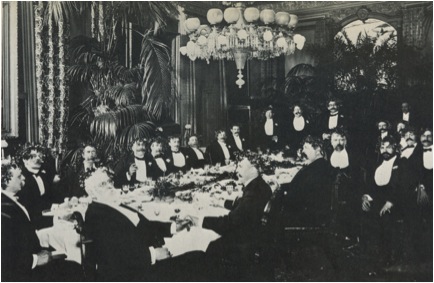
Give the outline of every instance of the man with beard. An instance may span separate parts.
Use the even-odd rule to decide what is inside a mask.
[[[41,169],[45,159],[45,156],[42,149],[36,146],[30,146],[23,151],[22,160],[24,166],[22,174],[26,180],[25,184],[22,189],[17,194],[19,201],[27,210],[30,216],[32,222],[36,227],[38,229],[52,226],[52,219],[47,217],[42,217],[42,211],[50,208],[54,198],[52,190],[52,186],[53,182],[52,175],[48,175],[45,171]]]
[[[331,135],[331,145],[333,150],[329,154],[329,158],[332,169],[332,175],[334,182],[335,197],[337,202],[334,206],[337,211],[337,223],[342,234],[355,242],[359,234],[359,211],[356,207],[360,198],[360,194],[358,188],[358,171],[359,167],[354,155],[347,151],[347,133],[341,129],[335,129]]]
[[[71,166],[67,169],[65,177],[62,181],[64,189],[66,187],[65,197],[74,197],[72,196],[80,197],[85,195],[86,193],[84,189],[84,179],[97,169],[97,155],[96,148],[92,145],[88,144],[81,149],[82,153],[81,155],[82,161],[76,166]]]
[[[346,122],[345,118],[343,114],[339,112],[340,108],[339,101],[334,98],[330,98],[327,103],[327,107],[328,113],[322,114],[319,118],[317,128],[318,134],[324,139],[330,139],[330,131],[338,127],[346,127]]]
[[[190,151],[189,152],[191,167],[195,169],[202,168],[204,168],[205,162],[205,155],[199,147],[198,137],[196,135],[192,135],[188,138],[188,142],[189,148],[186,149]]]
[[[380,152],[382,160],[368,180],[366,191],[362,198],[362,242],[365,246],[364,250],[371,256],[376,257],[380,264],[385,260],[391,260],[395,252],[398,245],[396,220],[400,219],[398,197],[402,180],[400,172],[399,158],[397,155],[397,145],[394,139],[390,137],[386,137],[381,141],[380,148]]]
[[[286,140],[288,145],[292,148],[292,152],[296,151],[300,145],[300,143],[304,137],[308,135],[309,131],[310,123],[304,116],[301,106],[296,104],[293,107],[292,111],[293,115],[292,115],[287,127],[287,135]]]
[[[190,155],[187,149],[180,147],[180,137],[170,136],[169,139],[170,152],[166,153],[165,160],[169,162],[167,162],[169,172],[185,172],[191,168],[190,159]]]
[[[132,143],[131,148],[132,153],[122,159],[117,165],[114,170],[115,172],[114,183],[115,187],[121,187],[124,185],[131,185],[135,183],[143,182],[150,178],[149,158],[146,154],[146,140],[139,138]]]
[[[208,158],[209,162],[207,163],[214,165],[218,163],[223,166],[230,161],[233,157],[230,150],[230,146],[226,142],[226,132],[223,130],[217,130],[216,133],[216,140],[209,145],[206,150],[206,154]]]

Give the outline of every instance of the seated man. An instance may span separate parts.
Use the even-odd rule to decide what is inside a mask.
[[[132,143],[131,148],[132,153],[123,158],[117,165],[115,169],[114,185],[117,187],[121,187],[123,185],[138,183],[146,181],[150,176],[150,165],[149,167],[150,158],[146,154],[146,140],[138,138]]]
[[[147,159],[149,167],[149,177],[156,180],[161,177],[166,176],[171,173],[168,164],[171,160],[164,158],[163,147],[164,140],[161,138],[154,138],[150,144],[150,154],[146,155],[149,157]]]
[[[1,281],[63,281],[80,280],[80,266],[64,262],[63,260],[55,260],[51,253],[41,248],[40,243],[28,212],[25,207],[18,202],[15,195],[21,190],[25,183],[25,179],[20,168],[14,164],[10,165],[2,165],[1,172],[1,185],[2,189],[1,200],[1,209],[2,215],[1,228],[1,239],[2,243],[1,250]]]
[[[97,154],[95,146],[88,144],[82,148],[81,161],[77,166],[69,166],[65,176],[62,181],[64,190],[64,196],[67,197],[74,197],[72,196],[80,197],[85,195],[86,193],[84,189],[84,181],[86,177],[96,170],[97,166],[96,162],[97,158]]]
[[[240,126],[236,124],[233,124],[230,130],[232,133],[228,135],[227,142],[228,146],[230,146],[231,154],[234,155],[234,152],[242,152],[248,149],[248,145],[246,140],[240,133]]]
[[[17,194],[19,201],[27,210],[33,223],[37,229],[52,226],[52,219],[42,216],[42,211],[50,208],[52,203],[54,202],[54,196],[52,188],[53,182],[53,176],[41,169],[45,160],[45,155],[43,150],[41,147],[31,146],[24,150],[22,157],[22,161],[24,166],[22,169],[22,173],[26,180],[26,181],[22,189]]]
[[[272,194],[271,188],[262,178],[259,173],[258,166],[252,155],[245,155],[238,164],[237,169],[237,174],[240,180],[244,185],[243,196],[235,201],[225,201],[224,206],[230,210],[228,215],[221,217],[206,217],[202,219],[196,220],[196,225],[201,226],[206,229],[213,230],[222,236],[221,238],[211,243],[206,252],[207,272],[216,271],[215,276],[225,276],[224,271],[218,272],[215,269],[221,268],[221,260],[225,259],[235,264],[240,272],[237,279],[242,281],[247,280],[245,270],[252,264],[251,259],[259,237],[258,233],[261,225],[261,219],[264,213],[264,209]],[[218,277],[209,277],[213,280],[221,279]]]
[[[169,169],[167,169],[171,172],[181,172],[179,171],[185,172],[190,169],[191,165],[190,162],[190,155],[188,150],[184,148],[180,147],[180,138],[175,136],[171,136],[170,138],[169,136],[169,141],[170,151],[166,154],[165,159],[167,161]]]
[[[204,168],[205,162],[205,155],[199,148],[198,137],[195,135],[193,135],[189,137],[188,142],[190,154],[189,153],[191,166],[193,169]]]
[[[133,209],[119,203],[119,192],[114,188],[105,168],[98,168],[85,182],[86,191],[94,200],[89,206],[86,212],[85,225],[86,236],[93,240],[89,250],[94,256],[93,260],[96,266],[96,281],[151,281],[151,266],[157,262],[171,257],[169,251],[161,246],[163,237],[168,237],[185,227],[185,222],[173,223],[166,223],[150,221]]]
[[[223,166],[230,161],[233,157],[229,148],[229,146],[226,142],[226,132],[223,130],[217,130],[216,133],[216,140],[214,141],[207,147],[206,152],[209,162],[209,164],[215,165],[218,163]]]
[[[320,227],[329,224],[331,217],[330,210],[331,190],[332,188],[330,175],[331,171],[330,164],[326,161],[323,143],[320,139],[311,136],[307,136],[302,143],[303,143],[302,155],[304,156],[306,167],[302,169],[296,174],[291,183],[283,188],[286,192],[286,196],[284,200],[287,226],[297,226]]]

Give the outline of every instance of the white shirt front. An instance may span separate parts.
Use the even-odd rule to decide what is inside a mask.
[[[147,179],[147,170],[146,161],[144,160],[140,160],[136,158],[135,159],[135,163],[137,167],[136,176],[136,180],[140,182],[145,182]]]
[[[408,158],[406,159],[410,158],[410,157],[413,153],[415,149],[415,147],[410,147],[412,148],[406,147],[408,148],[404,148],[404,149],[401,153],[401,158]]]
[[[400,144],[400,145],[402,149],[408,146],[407,145],[407,144],[404,137],[401,137]]]
[[[234,136],[235,143],[238,149],[242,151],[243,149],[242,142],[239,136],[235,136],[234,134],[233,138]]]
[[[381,139],[384,139],[387,135],[388,137],[388,132],[387,131],[385,132],[381,132]]]
[[[225,157],[225,159],[230,159],[230,153],[225,143],[221,142],[218,142],[222,149]]]
[[[423,162],[424,168],[429,170],[433,169],[433,158],[432,151],[427,151],[423,152]],[[432,146],[426,148],[432,148]]]
[[[159,168],[164,172],[168,171],[167,170],[166,164],[165,164],[164,160],[160,157],[158,158],[155,159],[155,160]]]
[[[410,113],[409,112],[407,113],[403,113],[402,120],[409,122],[409,117]]]
[[[346,149],[341,150],[343,151],[337,152],[339,151],[334,151],[331,156],[330,161],[331,165],[335,168],[339,168],[343,169],[348,167],[349,165],[349,158]]]
[[[390,181],[392,175],[393,165],[397,157],[396,156],[387,161],[385,159],[380,166],[376,169],[375,174],[375,181],[378,187],[379,186],[383,186],[387,185]]]
[[[305,125],[305,120],[303,116],[299,116],[301,117],[294,117],[293,122],[293,126],[296,131],[302,131],[304,129]]]
[[[37,173],[38,175],[38,171],[33,170],[26,167],[29,172],[33,174],[33,176],[37,183],[39,191],[41,196],[45,194],[45,187],[42,178],[40,176],[36,176]]]
[[[179,167],[184,167],[186,163],[185,156],[179,151],[177,152],[172,152],[173,160],[173,162],[174,166]]]
[[[192,148],[196,154],[196,155],[198,159],[199,160],[203,160],[204,158],[203,154],[200,150],[196,148]]]
[[[267,119],[264,126],[265,132],[267,136],[273,136],[274,132],[274,128],[273,119]]]
[[[338,115],[340,114],[335,114],[337,115],[331,116],[329,118],[328,127],[330,130],[336,128],[338,123]]]

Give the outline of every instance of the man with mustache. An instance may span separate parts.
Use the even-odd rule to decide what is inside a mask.
[[[381,262],[385,260],[390,260],[398,245],[396,220],[401,218],[400,211],[399,195],[401,188],[402,177],[400,169],[400,160],[397,154],[397,143],[392,137],[385,137],[381,142],[380,147],[381,161],[371,176],[368,179],[366,191],[362,198],[362,243],[365,245],[364,250],[370,255],[375,257]]]
[[[180,147],[180,138],[175,136],[171,136],[170,138],[169,136],[169,144],[170,150],[165,156],[165,160],[168,161],[169,171],[172,172],[181,172],[179,171],[185,172],[191,168],[190,159],[190,155],[187,149],[183,148]]]
[[[231,146],[226,143],[226,132],[223,130],[217,130],[216,133],[216,140],[209,145],[206,150],[206,154],[209,161],[207,162],[210,164],[215,165],[218,163],[223,166],[232,159],[233,159],[233,155],[231,153]]]
[[[396,125],[396,131],[395,136],[400,138],[399,143],[400,151],[400,153],[403,148],[407,147],[407,144],[405,140],[405,131],[408,126],[409,126],[407,122],[403,120],[401,121],[399,121]]]
[[[295,104],[292,109],[292,114],[288,124],[286,133],[287,133],[286,141],[294,153],[298,149],[303,138],[309,133],[310,123],[308,119],[303,115],[303,111],[300,105]]]
[[[240,134],[241,130],[240,131],[240,126],[236,124],[233,124],[230,130],[231,134],[228,135],[227,142],[228,146],[230,146],[231,153],[233,156],[235,152],[242,152],[248,149],[248,147],[246,139]]]
[[[67,169],[65,177],[62,181],[64,189],[66,187],[65,197],[74,197],[72,196],[80,197],[86,195],[84,188],[84,182],[85,178],[91,174],[98,167],[97,160],[98,160],[97,153],[95,146],[88,144],[81,149],[82,152],[81,157],[82,161],[76,166],[71,166]]]
[[[132,154],[130,154],[121,160],[114,169],[115,173],[114,182],[115,187],[121,187],[124,185],[138,183],[146,181],[150,176],[150,164],[149,166],[150,158],[146,154],[146,139],[138,138],[132,143],[131,148]]]
[[[150,154],[148,159],[149,171],[148,176],[154,180],[158,180],[158,178],[162,177],[167,176],[170,172],[169,164],[171,160],[164,157],[163,148],[164,140],[158,137],[151,140],[150,147]]]
[[[338,222],[340,232],[346,237],[355,241],[359,234],[359,211],[355,209],[360,198],[359,189],[358,187],[359,181],[358,171],[359,167],[355,157],[352,153],[348,151],[347,144],[347,133],[341,129],[335,129],[331,135],[331,144],[332,150],[329,154],[329,159],[332,170],[332,175],[334,182],[334,189],[337,203],[334,204],[337,214],[337,224]]]
[[[324,139],[330,139],[330,131],[338,127],[346,127],[346,119],[343,114],[339,112],[340,108],[340,104],[338,100],[334,98],[332,98],[327,101],[327,108],[328,112],[322,114],[319,118],[317,127],[318,133]]]
[[[45,171],[41,169],[45,159],[44,151],[39,146],[30,146],[23,151],[22,158],[23,165],[24,165],[22,173],[26,181],[22,189],[17,194],[19,201],[27,210],[30,216],[32,222],[38,229],[52,226],[52,219],[42,216],[42,211],[50,208],[54,198],[52,188],[53,182],[52,175],[48,175]]]

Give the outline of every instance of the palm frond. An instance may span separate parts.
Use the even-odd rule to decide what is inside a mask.
[[[102,141],[115,139],[119,131],[133,124],[151,120],[151,117],[143,110],[142,105],[130,105],[123,108],[105,113],[98,116],[94,119],[90,126],[90,131],[96,140],[100,140]]]
[[[154,115],[157,119],[161,118],[163,113],[169,106],[172,101],[172,87],[170,61],[170,56],[168,48],[166,45],[154,39],[149,32],[143,36],[142,48],[140,56],[144,74],[143,73],[142,90],[142,102],[143,100],[145,110]]]
[[[102,98],[103,99],[108,99],[112,100],[115,104],[117,106],[127,106],[129,105],[138,103],[137,99],[136,99],[138,88],[136,83],[128,83],[130,84],[120,85],[115,85],[117,86],[110,87],[103,93]]]
[[[149,121],[138,123],[137,123],[127,127],[123,129],[116,142],[119,147],[127,148],[135,139],[140,138],[146,138],[148,139],[154,136],[156,126],[153,122]]]

